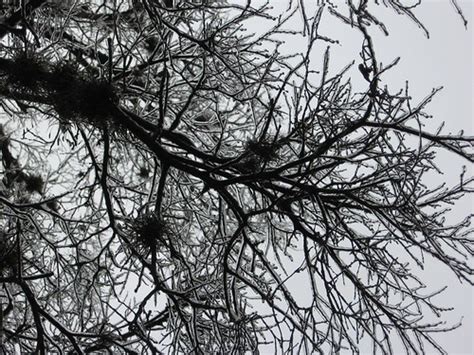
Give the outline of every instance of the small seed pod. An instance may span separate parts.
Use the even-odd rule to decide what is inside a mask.
[[[263,141],[249,140],[246,144],[245,150],[252,155],[259,157],[263,162],[267,162],[278,158],[277,152],[278,146],[274,143]]]
[[[18,255],[15,246],[15,242],[12,236],[5,232],[0,229],[0,275],[5,276],[9,276],[16,273],[15,272],[18,266]]]
[[[24,178],[26,190],[31,193],[34,192],[38,192],[39,194],[43,194],[44,185],[44,181],[42,177],[39,175],[27,175],[25,174]]]
[[[147,255],[151,249],[157,249],[164,243],[168,236],[169,232],[169,228],[166,222],[161,217],[154,213],[148,213],[138,217],[134,220],[132,225],[133,235],[132,239],[138,252],[143,255]]]
[[[144,178],[144,179],[149,177],[150,173],[150,169],[149,168],[145,166],[141,166],[138,173],[139,177]]]

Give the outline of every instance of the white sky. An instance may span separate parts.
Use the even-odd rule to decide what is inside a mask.
[[[374,38],[378,55],[377,59],[387,65],[397,57],[401,57],[399,64],[383,76],[383,83],[389,85],[392,91],[404,87],[407,79],[410,83],[410,92],[415,102],[419,102],[431,92],[432,88],[443,86],[444,90],[436,96],[425,110],[434,116],[427,129],[433,131],[444,121],[445,125],[443,133],[458,133],[462,128],[466,135],[473,136],[473,44],[474,6],[472,0],[457,0],[469,22],[467,30],[449,0],[425,0],[415,13],[430,32],[430,39],[408,18],[386,11],[380,13],[388,28],[391,36],[385,37],[380,31]],[[449,333],[440,333],[434,338],[451,354],[474,354],[473,331],[473,290],[471,286],[459,283],[453,273],[437,264],[427,263],[422,278],[432,291],[448,286],[447,290],[436,299],[439,305],[454,307],[454,311],[443,315],[448,324],[455,324],[463,318],[463,326]],[[356,80],[360,75],[357,70],[362,35],[336,19],[327,17],[328,21],[324,21],[320,33],[339,40],[341,44],[332,46],[330,70],[335,74],[352,61],[356,61],[353,73]],[[446,174],[431,181],[425,181],[428,185],[437,186],[442,180],[452,185],[456,185],[463,165],[468,165],[471,177],[474,172],[471,164],[447,152],[438,153],[437,163]],[[474,200],[472,196],[462,200],[453,208],[451,218],[458,220],[474,211]],[[289,53],[305,49],[305,39],[290,38],[281,49]],[[322,42],[316,50],[311,63],[315,69],[321,66],[322,60],[321,54],[328,44]],[[275,8],[275,12],[283,10],[288,4],[289,0],[271,0],[270,4]],[[258,32],[263,29],[260,21],[248,23],[247,32]],[[301,24],[296,17],[287,27],[295,26],[300,30]],[[343,0],[332,0],[336,5],[347,6]],[[308,10],[315,1],[306,1]],[[370,349],[360,349],[362,353],[369,353]],[[252,0],[252,4],[260,2]],[[377,33],[374,27],[372,33]]]
[[[386,74],[383,79],[392,89],[404,87],[405,80],[409,80],[412,95],[417,102],[422,99],[435,87],[442,86],[446,87],[431,103],[427,109],[433,116],[433,131],[441,122],[446,121],[445,133],[455,133],[464,128],[466,135],[473,135],[473,44],[474,6],[472,0],[458,0],[469,22],[467,31],[452,6],[450,0],[425,0],[417,13],[432,35],[429,41],[410,19],[387,13],[380,18],[386,19],[390,35],[387,39],[382,35],[375,37],[378,60],[388,64],[398,56],[402,57],[399,65]],[[448,289],[438,299],[440,305],[453,306],[454,310],[444,318],[451,324],[464,318],[462,327],[448,334],[439,334],[437,341],[446,348],[448,354],[474,354],[474,346],[472,338],[474,333],[473,302],[473,289],[468,285],[460,285],[453,274],[443,268],[438,267],[430,271],[428,265],[424,278],[432,291],[446,285]],[[324,23],[322,34],[326,34],[341,41],[341,46],[333,46],[331,54],[331,69],[334,74],[355,59],[358,64],[361,38],[358,32],[332,18]],[[439,154],[439,164],[446,172],[443,178],[446,182],[455,184],[462,165],[467,163],[448,153]],[[466,198],[453,209],[453,216],[460,218],[473,212],[473,198]],[[292,40],[286,44],[288,52],[304,49],[305,41]],[[314,62],[315,68],[322,63],[322,57],[316,54],[327,48],[325,44],[315,51]],[[288,0],[270,0],[273,6],[282,8],[287,5]],[[258,29],[259,23],[252,23],[247,30],[251,32]],[[333,3],[339,3],[345,7],[343,0],[332,0]],[[300,25],[296,17],[291,26]],[[361,76],[355,69],[354,76]],[[317,0],[307,0],[308,4]],[[471,166],[471,176],[474,171]],[[431,185],[438,185],[437,181]]]

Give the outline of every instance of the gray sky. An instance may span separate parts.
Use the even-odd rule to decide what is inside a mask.
[[[462,128],[466,135],[473,136],[473,42],[474,8],[472,0],[458,1],[469,23],[466,29],[449,0],[425,0],[415,13],[425,25],[431,34],[428,40],[424,34],[411,20],[388,11],[382,12],[380,18],[386,21],[390,34],[388,38],[382,34],[373,36],[379,61],[387,65],[397,57],[401,57],[399,64],[383,76],[383,83],[389,85],[392,91],[404,87],[407,79],[410,83],[410,92],[415,102],[419,102],[431,92],[432,88],[443,86],[444,90],[436,96],[425,110],[434,116],[426,128],[433,131],[444,121],[445,125],[443,133],[458,133]],[[447,350],[448,354],[474,354],[473,335],[473,291],[471,286],[459,283],[452,272],[432,262],[427,262],[422,277],[431,292],[448,285],[445,292],[436,299],[439,305],[454,307],[453,311],[443,315],[448,324],[454,324],[463,319],[463,326],[449,333],[439,333],[435,338]],[[361,35],[333,18],[326,17],[328,21],[323,22],[321,33],[339,40],[341,44],[332,47],[330,69],[335,73],[354,60],[358,65],[361,40]],[[469,163],[449,153],[439,152],[437,159],[438,166],[445,172],[443,176],[435,176],[425,184],[436,186],[443,181],[454,186],[458,181],[463,165],[467,165],[472,176],[474,171]],[[474,200],[471,196],[459,201],[453,208],[450,216],[454,222],[473,212]],[[285,53],[303,50],[306,43],[304,39],[291,38],[284,46]],[[321,52],[326,49],[326,44],[320,44],[320,48],[316,48],[313,59],[315,68],[320,67],[322,62]],[[288,4],[289,0],[271,0],[271,5],[275,7],[275,12],[280,11]],[[248,28],[249,32],[258,31],[262,23],[253,23]],[[302,25],[296,17],[288,27]],[[346,6],[342,0],[333,0],[332,2]],[[360,76],[355,66],[353,73],[355,78]]]
[[[385,37],[381,34],[375,37],[378,60],[386,64],[392,62],[396,57],[401,56],[400,64],[383,76],[383,81],[393,89],[404,87],[406,79],[410,81],[411,93],[415,102],[423,99],[435,87],[444,86],[444,90],[436,96],[426,110],[434,115],[431,126],[427,128],[433,131],[443,122],[447,122],[443,133],[455,133],[464,128],[466,135],[473,135],[473,46],[474,5],[472,0],[458,0],[469,22],[467,31],[452,6],[450,0],[425,0],[417,13],[430,32],[431,38],[427,39],[410,19],[387,12],[381,17],[387,20],[390,37]],[[449,354],[474,354],[474,347],[472,337],[474,333],[473,290],[469,285],[460,285],[452,273],[436,264],[428,263],[423,276],[431,291],[445,286],[449,288],[437,298],[439,304],[454,307],[452,313],[443,315],[449,324],[455,324],[463,318],[463,326],[447,334],[439,334],[436,338]],[[329,21],[324,22],[323,33],[339,40],[342,44],[333,46],[331,53],[331,70],[334,74],[354,60],[358,63],[361,40],[361,35],[331,17]],[[455,185],[463,164],[468,163],[448,153],[439,153],[438,164],[445,172],[444,176],[436,177],[436,181],[426,183],[435,186],[442,180]],[[464,198],[453,208],[452,217],[458,219],[473,212],[474,198]],[[292,40],[286,44],[288,53],[304,49],[304,40]],[[322,58],[319,54],[326,48],[325,44],[316,49],[313,59],[315,67],[321,66]],[[275,8],[286,6],[289,0],[270,0]],[[251,32],[258,30],[259,23],[254,23],[247,29]],[[361,78],[356,68],[353,72],[355,78]],[[333,3],[339,3],[344,6],[344,0],[332,0]],[[299,26],[297,17],[290,26]],[[306,0],[311,4],[317,0]],[[474,170],[471,166],[470,171],[473,176]]]
[[[403,25],[397,25],[391,37],[383,48],[387,56],[398,53],[402,58],[399,66],[385,78],[395,85],[402,85],[404,80],[410,79],[413,97],[424,98],[432,87],[445,86],[443,90],[428,107],[427,111],[433,115],[433,128],[437,127],[441,122],[445,121],[445,132],[457,133],[460,129],[464,129],[467,135],[473,135],[473,108],[472,104],[473,92],[473,13],[474,9],[472,1],[459,1],[469,22],[467,31],[463,26],[448,0],[427,1],[419,15],[430,31],[431,37],[428,41],[420,31],[416,31],[416,26],[407,20],[402,20]],[[444,315],[447,320],[454,322],[463,317],[463,326],[451,333],[438,335],[439,342],[444,345],[449,354],[474,354],[473,335],[473,289],[468,285],[460,285],[450,271],[437,267],[426,274],[427,284],[436,287],[449,286],[444,294],[439,297],[439,302],[456,308],[449,314]],[[439,164],[445,173],[440,179],[454,184],[460,173],[462,164],[469,164],[448,153],[439,153],[438,158]],[[452,215],[459,218],[473,212],[474,200],[472,196],[465,199],[453,208]],[[474,171],[471,164],[470,169],[471,175]],[[434,186],[439,181],[433,181]]]

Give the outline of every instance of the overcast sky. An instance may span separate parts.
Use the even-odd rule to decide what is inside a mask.
[[[426,109],[433,116],[432,125],[433,132],[444,120],[445,124],[445,133],[456,133],[462,128],[467,135],[473,136],[473,29],[473,1],[459,1],[469,22],[467,31],[448,0],[429,0],[424,2],[417,13],[430,32],[430,39],[426,38],[413,22],[400,16],[389,16],[390,37],[377,36],[376,41],[378,53],[378,60],[388,64],[397,56],[401,57],[400,64],[384,76],[384,81],[394,89],[402,86],[409,79],[411,94],[416,101],[426,97],[433,87],[443,86],[444,90],[438,94]],[[448,334],[440,334],[437,338],[450,354],[474,354],[473,337],[473,288],[467,284],[461,286],[453,274],[434,263],[432,271],[429,267],[424,275],[427,285],[436,288],[448,286],[447,291],[437,299],[442,304],[456,308],[449,314],[444,316],[448,321],[455,322],[464,316],[462,327]],[[438,161],[445,174],[440,179],[452,184],[456,183],[463,164],[469,163],[448,153],[438,153]],[[474,199],[470,197],[463,200],[453,209],[453,219],[459,219],[473,212]],[[341,54],[347,48],[343,33],[337,38],[342,41]],[[426,181],[434,186],[438,185],[439,181]],[[474,173],[471,164],[469,172]]]
[[[381,18],[386,19],[391,36],[385,37],[381,34],[374,38],[379,61],[388,64],[400,55],[401,59],[399,65],[383,76],[383,83],[389,85],[393,91],[404,86],[406,80],[410,81],[411,94],[415,101],[420,101],[435,87],[444,86],[444,90],[438,94],[426,110],[433,115],[432,126],[427,128],[433,131],[444,121],[446,125],[444,133],[456,133],[462,128],[467,135],[473,135],[473,42],[474,8],[472,0],[458,0],[469,23],[466,31],[450,0],[425,0],[417,13],[430,32],[430,40],[409,19],[386,12]],[[440,305],[451,306],[455,309],[445,317],[449,324],[454,324],[463,317],[463,326],[447,334],[439,334],[437,338],[440,344],[444,346],[449,354],[474,354],[473,339],[473,290],[469,285],[460,285],[453,274],[444,268],[437,266],[428,267],[423,276],[432,291],[447,285],[449,287],[438,299]],[[360,34],[334,19],[327,17],[321,32],[339,40],[341,44],[333,46],[331,54],[331,69],[334,74],[355,59],[358,64],[361,39]],[[462,165],[468,163],[448,153],[439,153],[438,165],[442,167],[446,174],[435,181],[426,183],[436,186],[442,180],[454,185],[461,171]],[[463,200],[453,208],[451,217],[459,219],[473,212],[474,199],[470,197]],[[304,50],[305,40],[292,40],[287,45],[287,51]],[[325,45],[316,50],[313,59],[315,67],[323,62],[318,53],[325,49]],[[280,9],[288,4],[288,0],[270,0],[275,7]],[[259,23],[254,23],[248,27],[249,31],[258,30]],[[301,26],[297,16],[291,26]],[[343,0],[331,0],[344,6]],[[354,69],[353,74],[360,78],[360,74]],[[471,165],[470,170],[472,176],[474,172]],[[317,0],[308,0],[309,4]]]
[[[459,2],[469,22],[467,30],[463,27],[449,0],[427,0],[419,11],[420,17],[430,31],[431,36],[429,40],[408,20],[399,19],[401,24],[394,24],[395,29],[383,48],[385,56],[398,55],[402,58],[399,66],[384,78],[395,85],[402,85],[405,80],[410,79],[412,95],[421,99],[434,87],[442,86],[445,88],[426,109],[433,117],[433,128],[445,121],[447,132],[457,133],[462,128],[467,135],[473,136],[473,32],[472,27],[474,23],[473,14],[474,9],[472,0]],[[442,268],[437,267],[427,274],[427,284],[437,287],[447,285],[448,289],[438,300],[456,308],[446,319],[453,322],[464,316],[462,327],[448,334],[440,334],[438,338],[440,343],[444,345],[449,354],[474,354],[473,337],[473,289],[468,285],[460,286],[453,274]],[[445,173],[442,179],[453,184],[460,173],[462,164],[468,165],[472,176],[474,172],[471,165],[447,153],[439,153],[439,164]],[[473,212],[474,200],[472,196],[461,201],[453,210],[453,218],[461,218]],[[433,181],[433,186],[438,182]]]
[[[458,1],[469,23],[467,30],[449,0],[425,0],[416,13],[431,33],[428,40],[424,34],[411,20],[388,11],[380,11],[380,18],[386,22],[391,36],[386,37],[380,33],[374,37],[379,62],[389,64],[397,57],[401,57],[399,65],[383,76],[383,83],[388,84],[392,91],[404,87],[406,79],[410,81],[410,92],[415,102],[419,102],[431,92],[432,88],[443,86],[444,90],[435,97],[426,111],[434,116],[427,129],[433,131],[444,121],[446,126],[442,133],[458,133],[462,128],[466,135],[473,135],[473,32],[472,28],[474,7],[472,0]],[[422,276],[432,291],[448,285],[447,290],[437,298],[440,305],[455,307],[452,313],[443,315],[448,324],[454,324],[463,319],[463,326],[447,334],[441,333],[434,338],[447,350],[448,354],[474,354],[473,337],[473,291],[470,285],[460,285],[453,273],[437,264],[428,263]],[[331,68],[334,74],[354,60],[358,65],[361,40],[361,35],[333,18],[326,17],[320,32],[340,41],[340,45],[335,45],[331,50]],[[469,163],[449,153],[441,152],[438,156],[438,164],[445,172],[443,176],[433,177],[433,181],[425,181],[428,185],[437,186],[442,180],[454,186],[457,182],[463,165],[467,165],[472,176],[474,171]],[[467,197],[458,203],[453,209],[450,218],[458,220],[473,212],[474,201],[473,197]],[[285,45],[285,51],[292,52],[304,49],[305,39],[291,38]],[[326,44],[316,48],[312,63],[316,66],[323,62],[320,53],[326,48]],[[288,4],[288,0],[270,0],[276,12],[282,10]],[[249,24],[249,32],[261,30],[261,22]],[[289,26],[301,26],[301,20],[295,18]],[[336,4],[346,6],[342,0],[332,0]],[[361,76],[354,67],[354,77]],[[309,7],[316,1],[307,1]]]

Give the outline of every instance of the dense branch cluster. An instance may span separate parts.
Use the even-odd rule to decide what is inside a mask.
[[[357,352],[362,338],[370,338],[377,352],[390,353],[397,340],[409,351],[417,351],[428,343],[440,350],[430,333],[442,330],[442,321],[431,321],[445,310],[436,304],[415,272],[428,256],[449,267],[460,280],[472,283],[472,268],[467,261],[473,254],[469,215],[452,225],[444,220],[448,207],[472,189],[472,178],[463,173],[455,186],[431,187],[423,176],[438,169],[433,158],[440,147],[469,162],[474,162],[473,137],[424,131],[425,108],[438,90],[420,102],[412,101],[407,88],[393,91],[384,85],[383,73],[396,69],[397,60],[388,66],[378,62],[371,35],[376,30],[389,31],[373,10],[382,5],[404,14],[426,31],[410,7],[393,0],[383,2],[351,1],[337,8],[331,1],[290,1],[283,15],[273,18],[268,4],[215,1],[157,1],[145,0],[52,2],[31,0],[22,7],[9,6],[0,29],[0,143],[2,164],[0,190],[0,294],[4,352],[75,353],[148,353],[245,354],[270,345],[274,353],[327,353],[347,349]],[[319,27],[324,17],[347,23],[347,30],[360,32],[361,50],[358,62],[363,90],[356,89],[349,77],[354,62],[337,74],[330,66],[331,38]],[[289,57],[279,53],[279,35],[305,35],[309,46]],[[273,23],[268,31],[249,35],[245,30],[249,20]],[[309,60],[315,45],[329,46],[319,64]],[[301,32],[284,27],[296,15],[304,19]]]

